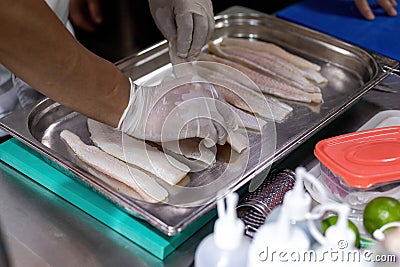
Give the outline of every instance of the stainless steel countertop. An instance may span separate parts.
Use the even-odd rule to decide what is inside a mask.
[[[212,231],[213,221],[209,223],[185,243],[175,252],[162,261],[156,258],[87,214],[58,197],[11,168],[0,162],[0,224],[13,266],[149,266],[188,266],[192,264],[195,248],[203,237]],[[278,163],[277,168],[286,167],[293,168],[299,165],[306,166],[309,170],[316,162],[312,152],[317,141],[332,136],[353,131],[357,129],[379,111],[390,109],[400,109],[400,78],[392,75],[379,84],[387,85],[399,93],[389,93],[373,90],[367,93],[360,101],[334,121]]]
[[[199,237],[188,241],[164,261],[159,260],[133,243],[82,211],[34,182],[15,170],[0,161],[0,223],[4,239],[12,266],[103,266],[189,266],[197,243],[195,241],[203,237],[210,232],[212,228],[205,227],[195,236]]]

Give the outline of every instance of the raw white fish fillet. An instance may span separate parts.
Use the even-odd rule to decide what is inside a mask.
[[[199,60],[209,62],[215,62],[220,64],[215,64],[205,65],[201,63],[200,67],[203,71],[207,67],[206,75],[221,75],[227,79],[238,80],[237,74],[229,68],[224,67],[226,66],[221,67],[221,65],[226,65],[248,76],[248,80],[246,77],[240,77],[240,82],[247,87],[252,89],[257,90],[257,88],[252,88],[255,86],[254,81],[244,70],[248,70],[257,74],[258,75],[262,75],[257,72],[250,69],[240,64],[224,58],[217,56],[213,54],[205,53],[201,53]]]
[[[241,153],[248,147],[249,147],[249,142],[248,137],[244,135],[237,131],[234,131],[230,129],[228,129],[228,133],[227,142],[230,144],[234,151]]]
[[[240,90],[238,94],[235,92],[239,90],[234,91],[231,89],[244,88],[244,86],[239,85],[234,82],[230,82],[230,84],[223,86],[218,86],[223,95],[227,102],[239,108],[252,113],[266,119],[274,121],[280,122],[286,119],[291,112],[292,108],[278,101],[275,102],[270,98],[262,96],[257,96],[257,94],[250,93],[244,90]]]
[[[168,192],[156,182],[154,177],[151,177],[147,174],[135,168],[129,168],[127,164],[117,159],[103,151],[97,147],[88,145],[82,142],[82,140],[75,134],[67,130],[63,130],[60,135],[61,139],[68,145],[77,156],[78,158],[89,166],[127,185],[135,190],[145,201],[155,201],[153,200],[162,201],[168,197]]]
[[[300,75],[318,84],[323,84],[327,82],[327,79],[323,76],[317,71],[313,69],[305,68],[297,66],[291,62],[283,58],[267,52],[263,51],[254,50],[251,46],[238,46],[225,41],[225,39],[221,42],[221,46],[228,48],[232,47],[237,48],[239,52],[246,54],[252,54],[263,59],[261,62],[264,63],[263,67],[272,67],[275,69],[283,69],[292,73],[292,75]]]
[[[228,104],[232,110],[234,112],[238,115],[239,119],[243,123],[239,124],[239,128],[242,124],[246,129],[252,130],[259,131],[261,132],[263,128],[267,125],[267,122],[264,120],[248,113],[230,104]]]
[[[193,139],[184,139],[182,140],[166,142],[162,143],[162,147],[165,153],[170,155],[186,165],[194,172],[198,171],[203,170],[208,167],[215,163],[216,159],[216,151],[213,152],[212,150],[206,147],[200,142]]]
[[[252,91],[241,85],[232,81],[225,81],[225,86],[218,86],[218,88],[222,93],[227,102],[239,108],[259,116],[266,119],[274,121],[281,122],[286,119],[293,109],[289,106],[279,101],[271,101],[272,99],[262,95],[258,95]],[[243,90],[237,90],[238,88]]]
[[[220,74],[211,71],[204,68],[198,68],[199,73],[208,81],[215,85],[221,92],[227,102],[239,108],[267,119],[281,122],[288,116],[293,109],[289,106],[277,100],[275,100],[247,87],[240,83],[232,79],[228,79]]]
[[[129,186],[115,179],[110,178],[109,176],[91,167],[87,166],[85,166],[87,171],[93,175],[97,178],[103,181],[107,184],[111,186],[116,191],[126,195],[133,198],[151,203],[155,203],[160,202],[154,199],[147,197],[146,201],[139,193]]]
[[[215,62],[227,65],[243,73],[256,84],[258,85],[258,89],[267,94],[280,97],[285,99],[308,103],[314,102],[315,103],[322,103],[322,96],[319,89],[312,93],[301,90],[286,83],[277,80],[268,76],[262,74],[246,67],[240,64],[224,58],[209,54],[203,54],[200,59],[207,61]],[[215,72],[219,73],[232,79],[236,77],[232,77],[230,73],[216,65],[216,67],[210,66]],[[254,90],[254,86],[241,79],[240,82],[247,86],[249,88]]]
[[[173,157],[186,165],[190,168],[192,172],[197,172],[205,169],[209,167],[210,165],[198,159],[194,159],[188,158],[181,154],[175,153],[171,151],[166,149],[165,152],[167,154]]]
[[[288,83],[296,85],[305,91],[316,91],[318,87],[310,81],[305,78],[297,69],[298,68],[293,68],[289,65],[282,64],[278,61],[274,61],[270,59],[257,54],[248,49],[237,47],[233,47],[219,47],[222,51],[230,56],[232,60],[242,63],[258,71],[266,72],[270,75],[272,74],[275,76],[280,77],[280,79],[285,79]]]
[[[243,52],[252,54],[255,56],[262,58],[265,63],[264,67],[269,67],[270,63],[276,69],[280,68],[285,70],[290,73],[294,75],[300,75],[309,80],[317,84],[324,84],[328,82],[328,80],[318,72],[314,70],[310,69],[304,69],[300,68],[285,60],[273,55],[264,52],[256,51],[244,48],[243,47]],[[305,89],[311,90],[315,88],[311,83]]]
[[[301,85],[298,83],[279,74],[273,70],[266,68],[263,67],[246,58],[243,58],[241,55],[239,56],[234,55],[223,51],[219,45],[216,45],[209,41],[208,46],[208,51],[218,56],[241,64],[259,72],[265,75],[278,80],[282,82],[286,83],[294,87],[301,89],[303,89]]]
[[[311,69],[317,72],[321,70],[320,66],[305,59],[301,57],[295,55],[272,43],[261,41],[259,41],[252,39],[251,40],[239,38],[224,38],[223,41],[224,44],[229,45],[240,46],[249,48],[256,51],[266,52],[282,58],[301,68]]]
[[[88,119],[87,123],[91,137],[90,137],[94,144],[107,153],[121,160],[138,167],[155,175],[169,184],[174,185],[178,183],[190,171],[189,167],[149,145],[142,141],[122,133],[109,126],[91,119]]]
[[[254,79],[255,82],[259,84],[261,90],[266,93],[292,100],[308,103],[314,102],[315,103],[319,103],[323,102],[320,92],[320,88],[310,83],[310,85],[301,85],[297,82],[286,77],[282,76],[273,70],[264,67],[253,62],[260,59],[256,57],[251,60],[238,56],[226,53],[219,47],[209,42],[209,51],[223,58],[245,65],[252,68],[251,71],[258,73],[258,75],[252,75],[258,78],[258,82]],[[276,88],[278,87],[286,90],[289,94],[284,93]],[[285,87],[281,85],[285,83]],[[250,55],[248,54],[244,56]]]

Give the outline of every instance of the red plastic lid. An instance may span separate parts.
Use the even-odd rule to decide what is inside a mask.
[[[400,180],[400,127],[393,126],[351,133],[330,138],[321,141],[317,143],[314,151],[315,156],[328,168],[337,175],[341,177],[349,186],[366,189],[378,184]]]

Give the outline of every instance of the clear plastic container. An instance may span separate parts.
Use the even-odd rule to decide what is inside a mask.
[[[318,142],[315,148],[314,154],[320,161],[322,181],[335,197],[347,203],[353,208],[361,210],[371,200],[376,197],[384,195],[400,199],[400,127],[393,126],[351,133],[330,138]]]

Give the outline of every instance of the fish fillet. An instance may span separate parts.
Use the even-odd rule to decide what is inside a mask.
[[[246,66],[251,69],[258,72],[263,75],[274,79],[280,82],[291,86],[306,92],[321,92],[320,88],[301,76],[299,76],[305,84],[302,84],[298,82],[293,80],[290,72],[284,71],[286,76],[281,75],[281,72],[275,71],[273,66],[270,66],[270,68],[267,68],[257,63],[257,62],[262,63],[262,58],[258,57],[259,56],[248,54],[242,55],[239,52],[238,55],[231,54],[224,51],[218,46],[211,43],[209,43],[208,47],[210,52],[220,57],[227,59]]]
[[[165,200],[168,196],[168,192],[156,182],[154,178],[139,170],[134,168],[129,168],[127,164],[117,159],[103,151],[97,147],[88,145],[82,142],[82,140],[75,134],[67,130],[63,130],[60,135],[62,140],[68,145],[77,156],[81,160],[89,166],[127,185],[132,188],[145,200],[154,201],[154,200],[161,201]]]
[[[249,147],[249,142],[248,137],[244,135],[237,131],[234,131],[230,129],[228,129],[228,133],[227,142],[230,144],[234,151],[241,153],[248,147]]]
[[[222,50],[220,46],[216,45],[209,41],[208,46],[208,51],[220,57],[239,63],[259,72],[265,75],[278,80],[282,82],[286,83],[294,87],[304,90],[304,88],[298,83],[279,74],[273,70],[266,68],[263,67],[246,58],[243,58],[240,54],[239,56],[233,55]],[[312,86],[311,88],[306,90],[314,90]]]
[[[234,113],[235,112],[238,116],[239,118],[242,123],[238,126],[242,125],[247,129],[261,132],[263,128],[267,125],[266,121],[260,118],[246,112],[230,104],[228,104]]]
[[[90,137],[94,144],[107,153],[121,160],[138,167],[157,176],[169,184],[174,185],[178,183],[181,179],[185,177],[190,170],[188,166],[167,155],[155,148],[145,143],[144,141],[138,140],[128,135],[122,133],[109,126],[91,119],[88,119],[87,124],[91,137]]]
[[[203,54],[200,59],[202,60],[220,63],[220,64],[224,64],[236,69],[244,74],[255,83],[262,92],[271,95],[281,97],[281,98],[291,100],[308,103],[315,102],[313,103],[318,103],[322,102],[322,96],[318,87],[318,91],[312,90],[315,92],[306,92],[297,88],[255,71],[244,66],[240,64],[224,58],[209,54]],[[215,66],[210,66],[210,68],[224,76],[228,76],[229,78],[236,79],[227,70],[223,69],[217,65]],[[249,85],[247,81],[244,81],[246,86],[254,90],[254,85]],[[240,79],[240,81],[242,84],[244,79]]]
[[[208,81],[215,85],[221,92],[227,102],[239,108],[269,120],[274,120],[280,122],[284,120],[290,113],[293,109],[289,106],[281,102],[266,96],[251,89],[236,81],[229,79],[203,68],[198,68],[199,73]]]
[[[162,147],[164,152],[170,155],[186,165],[190,167],[191,171],[196,172],[204,169],[210,166],[215,163],[216,157],[216,151],[213,152],[212,150],[206,147],[199,142],[195,140],[190,138],[191,139],[186,139],[175,141],[166,142],[162,143]]]
[[[306,91],[315,91],[317,86],[310,81],[303,77],[301,73],[296,69],[298,68],[293,68],[288,65],[282,64],[278,61],[274,61],[270,59],[254,53],[248,49],[237,47],[233,47],[220,47],[221,50],[226,54],[230,55],[234,61],[239,61],[258,71],[272,73],[282,79],[286,79],[287,83],[293,84],[302,89]]]
[[[166,142],[162,144],[163,151],[189,166],[193,172],[201,171],[211,166],[215,163],[216,159],[216,155],[217,151],[210,148],[205,147],[202,143],[197,141],[193,139],[182,139],[184,140]],[[228,130],[228,136],[227,141],[236,152],[240,153],[248,147],[248,141],[246,137],[240,133],[234,131]]]
[[[115,179],[110,178],[109,176],[91,167],[87,166],[85,166],[87,171],[97,178],[103,181],[107,184],[111,186],[114,190],[132,198],[133,198],[151,203],[155,203],[160,202],[154,199],[147,197],[146,200],[136,191],[132,188],[124,183],[121,182]]]
[[[270,54],[265,53],[257,51],[254,51],[246,49],[250,53],[254,54],[255,56],[260,57],[264,59],[266,63],[274,64],[276,68],[278,65],[279,67],[295,74],[296,75],[300,75],[314,83],[319,85],[323,85],[327,83],[328,81],[321,73],[314,70],[308,69],[303,69],[296,66],[285,60]],[[304,89],[311,90],[315,90],[315,88],[320,88],[316,86],[314,88],[311,83],[309,86]]]
[[[246,54],[250,53],[262,59],[263,67],[264,66],[269,68],[272,67],[276,70],[278,69],[282,69],[289,72],[294,76],[299,75],[314,82],[318,84],[323,84],[327,83],[327,79],[318,72],[312,69],[304,68],[295,65],[285,59],[270,53],[255,50],[249,47],[240,46],[238,47],[232,44],[227,43],[222,40],[221,46],[228,48],[232,47],[238,49],[241,53]]]
[[[222,42],[223,44],[237,46],[246,47],[257,51],[269,53],[282,58],[301,68],[311,69],[317,72],[321,70],[320,66],[305,59],[301,57],[295,55],[272,43],[262,41],[258,41],[253,39],[250,40],[241,38],[224,38]]]
[[[251,93],[251,91],[239,90],[234,90],[239,88],[243,88],[248,89],[243,86],[234,82],[226,82],[224,86],[218,86],[224,97],[226,101],[239,108],[252,113],[266,119],[275,121],[280,122],[286,119],[293,109],[287,105],[277,101],[270,101],[270,98]]]

